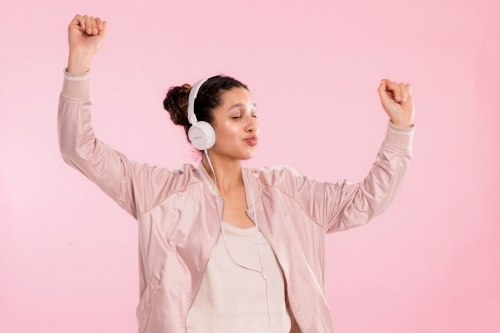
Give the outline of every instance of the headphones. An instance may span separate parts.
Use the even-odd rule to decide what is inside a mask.
[[[204,121],[198,121],[194,112],[194,102],[197,96],[199,90],[202,84],[211,77],[207,77],[194,84],[190,91],[189,95],[188,108],[188,120],[191,125],[188,131],[188,137],[190,141],[196,149],[201,150],[206,150],[212,148],[215,143],[215,131],[213,127],[208,123]]]

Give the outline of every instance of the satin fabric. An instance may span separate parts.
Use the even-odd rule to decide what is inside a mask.
[[[92,181],[138,222],[139,250],[140,298],[136,313],[139,333],[186,332],[186,317],[200,285],[205,268],[220,235],[220,224],[217,217],[223,215],[224,200],[222,198],[218,215],[216,198],[211,191],[214,185],[203,167],[185,164],[173,170],[132,160],[95,137],[91,124],[91,104],[89,94],[90,71],[71,75],[64,70],[64,80],[58,108],[58,134],[60,150],[64,161]],[[360,183],[352,183],[344,179],[333,182],[321,182],[310,179],[288,166],[280,165],[258,168],[243,168],[247,207],[246,213],[254,223],[253,209],[255,209],[260,230],[273,250],[285,277],[286,302],[291,316],[291,332],[334,332],[334,327],[325,295],[325,238],[327,234],[364,225],[387,209],[403,185],[412,156],[412,140],[416,126],[407,128],[397,127],[388,120],[386,136],[366,177]],[[250,181],[254,192],[255,208],[250,196]]]

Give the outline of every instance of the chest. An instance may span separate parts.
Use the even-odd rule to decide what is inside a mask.
[[[222,196],[224,200],[223,216],[223,220],[237,227],[246,229],[253,226],[254,224],[247,215],[246,212],[247,207],[244,190],[242,187],[242,189]]]

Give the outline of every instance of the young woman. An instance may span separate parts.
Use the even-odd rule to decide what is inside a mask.
[[[362,182],[354,184],[342,179],[334,183],[313,181],[288,166],[263,167],[258,169],[243,168],[240,161],[251,159],[257,147],[260,128],[256,118],[257,108],[246,85],[228,76],[215,76],[198,82],[195,90],[188,84],[170,88],[163,104],[174,123],[183,126],[187,134],[196,121],[188,118],[189,97],[195,98],[192,106],[198,122],[205,121],[215,129],[215,144],[203,152],[201,163],[196,167],[186,164],[175,171],[134,161],[95,137],[90,121],[89,77],[91,60],[104,41],[107,23],[96,17],[76,15],[68,27],[69,43],[69,58],[58,108],[58,129],[60,149],[64,161],[86,176],[138,221],[139,245],[140,298],[136,313],[140,332],[219,332],[335,332],[325,297],[325,234],[363,225],[386,210],[401,188],[412,156],[411,148],[415,127],[413,123],[414,109],[410,85],[383,80],[378,89],[383,107],[389,116],[386,135],[368,175]]]

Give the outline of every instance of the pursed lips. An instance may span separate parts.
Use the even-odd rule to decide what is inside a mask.
[[[252,146],[257,144],[258,142],[258,138],[257,136],[253,136],[245,139],[243,140],[247,142],[247,144],[252,145]]]

